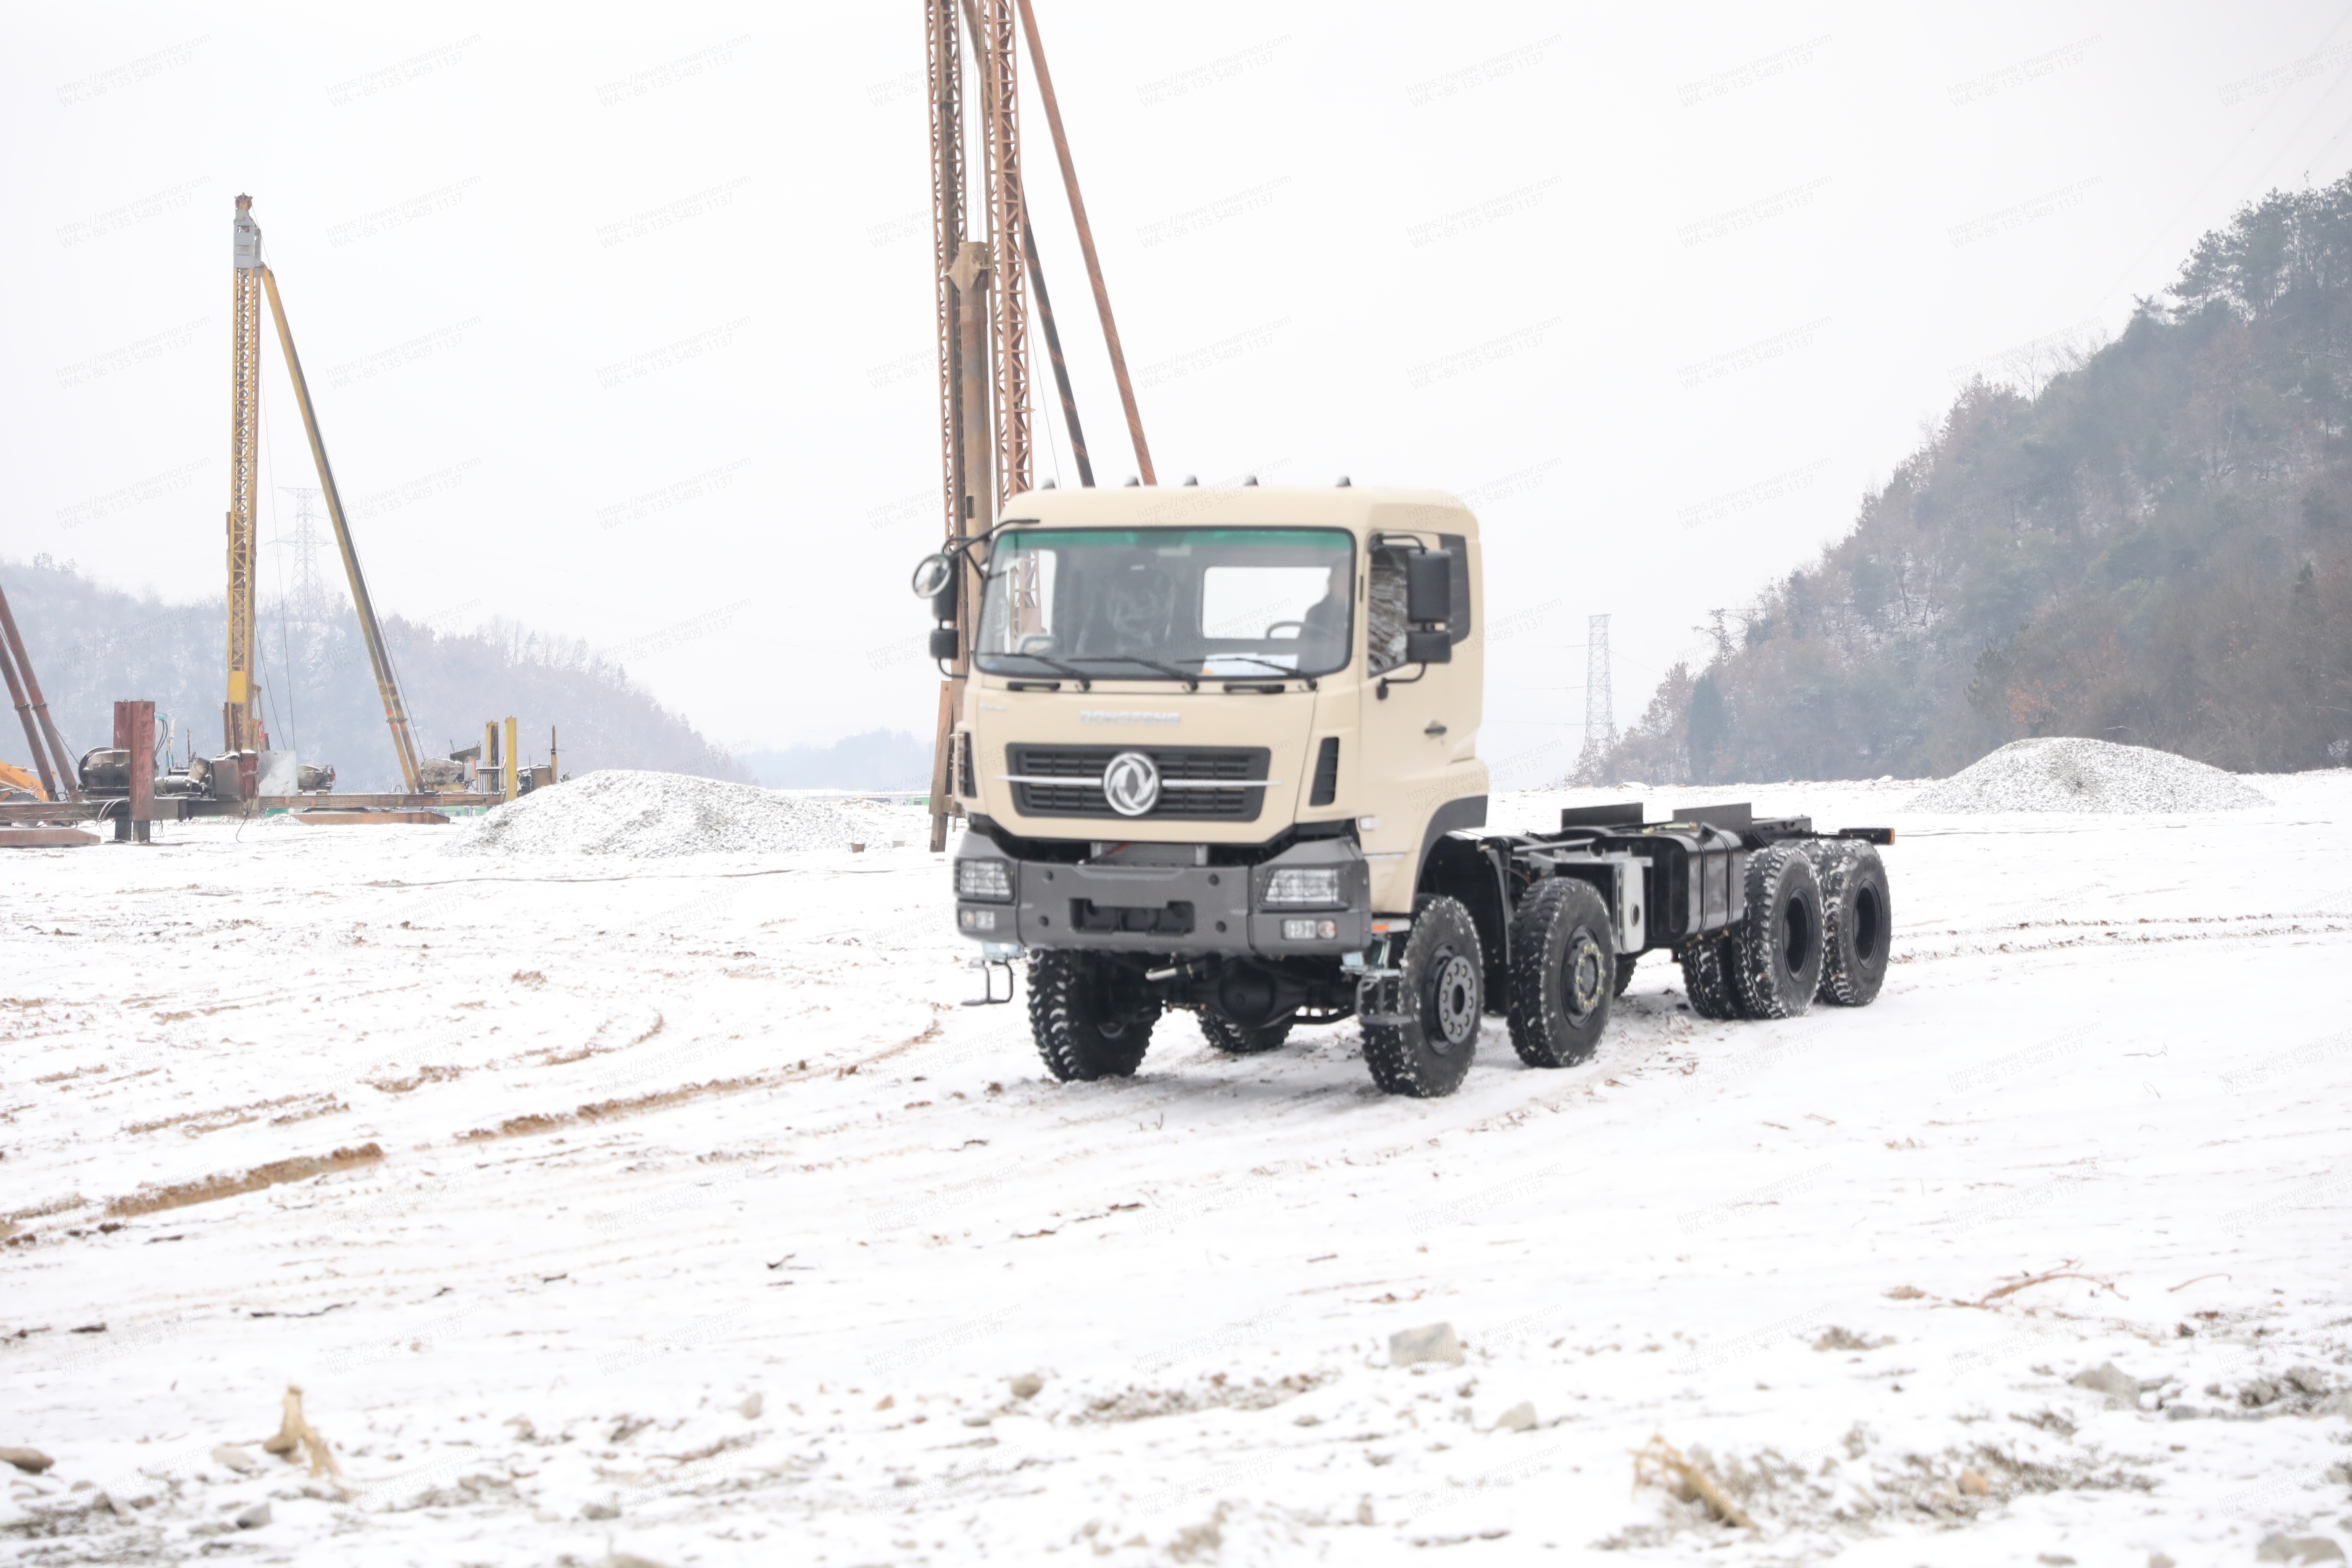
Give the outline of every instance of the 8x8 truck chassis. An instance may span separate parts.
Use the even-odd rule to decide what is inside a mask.
[[[1028,958],[1032,1029],[1046,1066],[1063,1080],[1132,1075],[1167,1009],[1192,1009],[1212,1046],[1238,1056],[1276,1049],[1295,1025],[1360,1019],[1368,1067],[1382,1090],[1427,1098],[1452,1093],[1468,1070],[1484,1016],[1501,1013],[1522,1061],[1552,1068],[1590,1059],[1642,953],[1673,952],[1694,1010],[1710,1018],[1795,1016],[1812,1005],[1866,1005],[1884,982],[1892,932],[1883,828],[1817,833],[1806,817],[1757,819],[1746,805],[1680,808],[1653,824],[1638,804],[1569,808],[1550,832],[1486,832],[1487,769],[1478,758],[1483,611],[1475,518],[1438,491],[1250,487],[1048,492],[1015,497],[997,528],[924,563],[916,581],[942,623],[934,649],[967,670],[950,741],[949,783],[968,826],[952,858],[958,929],[992,963]]]

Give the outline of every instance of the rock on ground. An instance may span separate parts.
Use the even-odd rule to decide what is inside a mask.
[[[1442,1322],[1422,1328],[1399,1331],[1391,1337],[1391,1365],[1396,1367],[1404,1367],[1423,1362],[1433,1362],[1459,1365],[1464,1362],[1464,1352],[1455,1331],[1450,1323]]]

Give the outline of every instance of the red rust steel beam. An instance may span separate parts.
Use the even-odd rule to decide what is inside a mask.
[[[1037,79],[1038,94],[1047,119],[1118,389],[1135,451],[1139,476],[1147,486],[1157,481],[1115,320],[1030,0],[1016,0]]]
[[[76,847],[101,842],[95,835],[72,827],[28,827],[25,828],[0,828],[0,847]]]
[[[934,261],[940,401],[940,435],[946,537],[950,540],[962,533],[965,493],[961,446],[959,292],[949,278],[964,238],[965,222],[961,76],[957,0],[926,0],[934,214]]]
[[[158,816],[168,818],[174,814],[186,818],[237,816],[276,810],[320,810],[326,809],[394,810],[488,808],[501,804],[501,795],[470,793],[394,793],[379,794],[265,795],[251,802],[232,802],[196,797],[163,797],[155,804]],[[0,815],[12,808],[0,805]]]
[[[4,639],[0,639],[0,674],[4,674],[12,702],[22,723],[31,754],[39,777],[45,800],[54,801],[59,798],[47,751],[37,726],[12,657]]]
[[[962,291],[951,277],[965,243],[966,199],[961,62],[958,16],[961,0],[925,0],[934,207],[934,257],[946,540],[951,543],[965,533],[973,520],[965,448]],[[940,683],[937,715],[929,842],[933,852],[945,848],[950,811],[949,754],[961,682],[951,678]],[[956,623],[961,648],[965,616],[960,601]]]
[[[84,800],[69,803],[0,802],[0,826],[16,824],[91,822],[102,820],[110,806],[121,803]],[[166,803],[175,809],[177,803]]]
[[[988,327],[992,281],[987,246],[968,240],[951,275],[959,292],[961,406],[965,419],[961,439],[966,489],[966,536],[983,534],[995,520],[990,514],[998,495],[992,446]],[[976,626],[982,579],[971,550],[961,555],[956,646],[948,679],[942,682],[935,741],[934,787],[931,798],[931,844],[935,853],[944,847],[948,817],[956,812],[950,765],[955,720],[961,713]]]
[[[154,705],[152,700],[116,700],[113,712],[113,746],[126,753],[129,789],[126,813],[114,818],[115,840],[144,843],[150,840],[149,825],[154,815],[153,793]]]
[[[1093,488],[1094,480],[1066,359],[1034,237],[1034,227],[1016,155],[1015,167],[1019,237],[1017,255],[1026,279],[1035,286],[1039,313],[1058,393],[1084,487]],[[961,0],[965,22],[978,49],[980,40],[987,37],[974,0]],[[1024,405],[1030,370],[1025,342],[1021,343],[1019,372],[1024,391]],[[1031,488],[1032,475],[1024,469],[1017,485],[1009,485],[1005,491]],[[1017,155],[1019,144],[1017,119],[1013,120],[1012,143]],[[1034,429],[1024,425],[1024,437],[1034,444]],[[1010,258],[999,257],[998,268],[1001,276]],[[1011,18],[1006,15],[1007,47],[1009,51]]]
[[[37,722],[40,732],[34,746],[37,763],[42,755],[38,739],[45,737],[54,756],[61,788],[50,788],[51,799],[78,800],[80,795],[66,745],[47,710],[47,704],[4,591],[0,591],[0,632],[12,657],[16,678],[23,683],[33,722]],[[45,786],[48,788],[49,769],[46,763],[39,767]]]
[[[1012,0],[977,0],[981,26],[973,38],[985,111],[993,333],[992,367],[996,407],[996,483],[992,498],[999,510],[1011,496],[1033,489],[1034,447],[1026,296],[1022,234],[1026,214],[1018,118],[1018,44]]]

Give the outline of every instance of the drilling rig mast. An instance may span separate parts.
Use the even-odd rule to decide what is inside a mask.
[[[251,197],[238,196],[235,234],[237,273],[233,378],[232,505],[229,516],[229,749],[264,750],[255,671],[255,461],[258,442],[259,304],[266,295],[299,410],[407,793],[423,792],[419,753],[396,677],[361,567],[274,273],[260,258],[260,231],[250,215]]]
[[[1143,483],[1157,482],[1029,0],[924,0],[929,67],[945,529],[949,547],[990,531],[1006,500],[1033,488],[1035,453],[1027,287],[1034,282],[1039,317],[1083,484],[1093,485],[1093,476],[1029,218],[1020,140],[1017,33],[1025,33]],[[952,794],[949,773],[953,721],[967,672],[982,579],[969,552],[963,552],[953,596],[955,647],[940,688],[931,790],[931,848],[944,848]],[[982,189],[971,192],[961,35],[968,35],[980,98]],[[966,224],[973,215],[985,217],[985,238],[970,238]]]
[[[224,746],[230,752],[267,750],[267,738],[260,718],[257,639],[257,499],[258,465],[261,282],[260,232],[252,216],[250,195],[237,195],[233,232],[232,384],[230,464],[231,494],[227,516],[226,700],[224,709]]]

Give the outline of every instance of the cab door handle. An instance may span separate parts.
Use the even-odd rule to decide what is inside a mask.
[[[1447,726],[1442,722],[1433,720],[1423,731],[1424,735],[1433,738],[1444,735],[1447,731]]]

